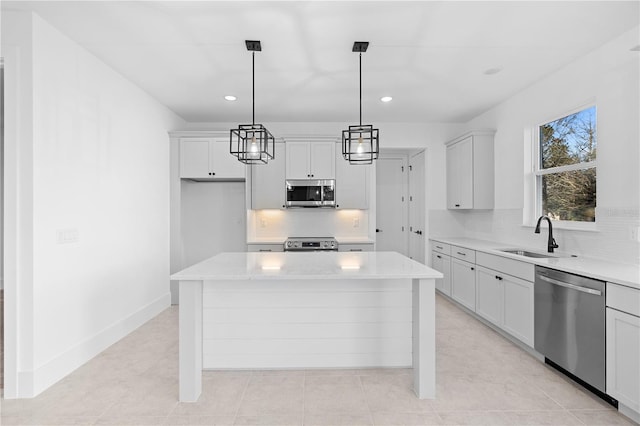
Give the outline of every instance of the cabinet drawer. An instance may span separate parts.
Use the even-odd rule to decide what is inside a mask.
[[[437,241],[433,240],[431,241],[432,245],[432,250],[443,254],[450,255],[451,253],[451,245]]]
[[[451,255],[456,258],[463,260],[467,262],[474,263],[476,262],[476,254],[475,250],[470,249],[458,246],[452,245],[451,248]]]
[[[625,312],[640,317],[640,290],[607,282],[606,287],[606,305],[620,311]]]
[[[482,252],[476,252],[476,264],[516,277],[520,278],[527,281],[534,282],[535,268],[534,264],[529,263],[508,258],[496,255],[493,255]]]
[[[339,244],[338,248],[340,252],[366,252],[373,251],[374,243],[352,243],[350,244]]]
[[[283,252],[283,244],[248,244],[247,247],[247,251],[250,252]]]

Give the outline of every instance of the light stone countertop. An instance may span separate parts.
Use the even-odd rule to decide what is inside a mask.
[[[171,280],[271,280],[304,279],[419,279],[442,278],[442,273],[395,252],[254,252],[252,253],[222,253],[191,266],[171,276]]]
[[[362,237],[335,237],[339,244],[372,244],[376,242],[372,239]],[[247,241],[247,244],[284,244],[286,237],[279,238],[260,238]]]
[[[534,258],[507,253],[500,251],[502,249],[518,248],[538,253],[546,253],[538,248],[531,248],[510,244],[465,238],[431,238],[431,240],[467,248],[474,250],[530,263],[541,266],[602,280],[635,288],[640,289],[640,265],[618,263],[583,256],[573,257],[569,254],[561,252],[555,252],[560,257],[542,258]]]

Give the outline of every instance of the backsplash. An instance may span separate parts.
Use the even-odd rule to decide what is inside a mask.
[[[330,236],[340,238],[369,239],[369,212],[365,210],[306,209],[290,209],[286,210],[248,210],[248,241],[279,240],[289,237],[321,237]]]
[[[468,238],[500,242],[506,245],[517,245],[546,250],[548,230],[545,223],[540,234],[534,234],[534,227],[522,226],[522,209],[499,209],[483,211],[454,211],[434,210],[430,211],[430,237],[462,236]],[[553,234],[559,246],[558,251],[617,262],[640,265],[640,243],[631,239],[631,230],[640,226],[640,210],[633,209],[597,208],[596,212],[597,220],[597,231],[582,231],[553,228]],[[454,234],[444,234],[442,230],[447,230],[458,224],[465,231]]]

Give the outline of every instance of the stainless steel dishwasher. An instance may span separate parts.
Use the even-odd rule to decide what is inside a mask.
[[[534,344],[535,350],[545,356],[547,362],[557,367],[558,366],[604,394],[605,387],[605,282],[547,268],[536,266],[534,298],[535,337]]]

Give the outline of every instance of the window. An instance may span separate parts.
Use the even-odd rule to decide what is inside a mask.
[[[596,192],[596,107],[592,106],[580,111],[538,126],[538,162],[535,172],[537,201],[536,210],[539,215],[546,215],[555,220],[570,222],[595,222]]]

